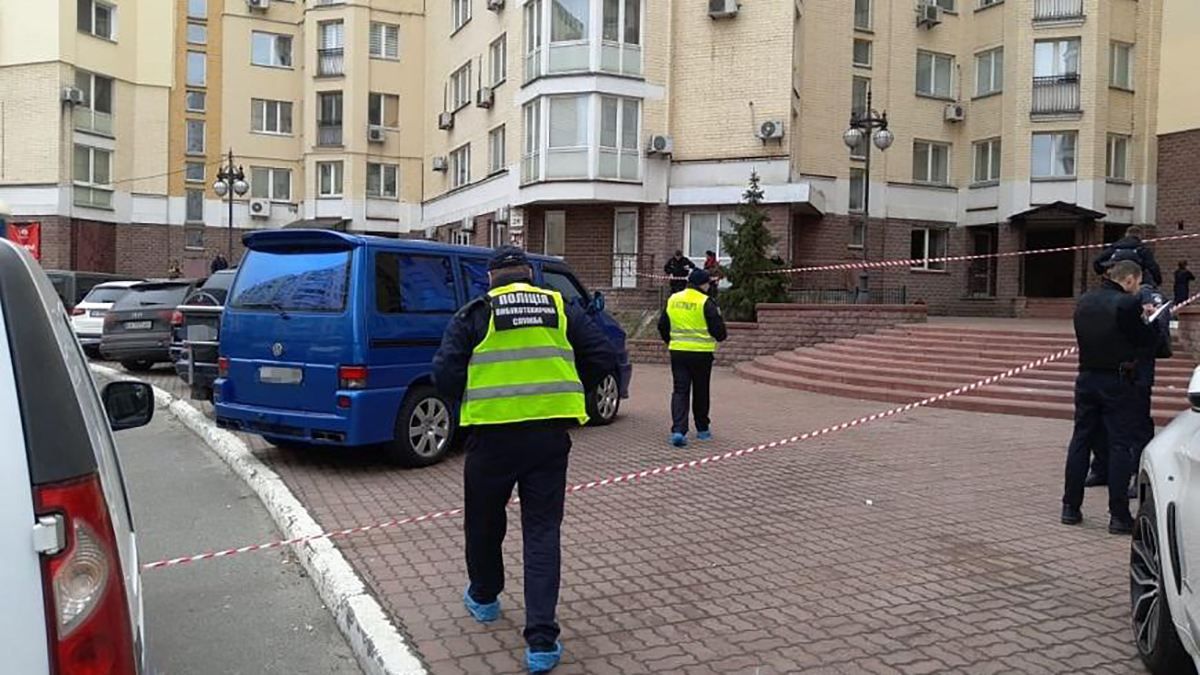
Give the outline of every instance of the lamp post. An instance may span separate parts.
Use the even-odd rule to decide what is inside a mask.
[[[843,140],[852,151],[861,144],[865,147],[863,189],[862,238],[862,259],[865,264],[868,258],[868,231],[870,208],[870,191],[871,147],[872,143],[881,151],[888,149],[894,141],[894,134],[889,130],[886,111],[878,114],[872,107],[872,92],[867,89],[865,110],[852,112],[848,129],[843,133]],[[868,289],[869,273],[865,267],[860,270],[856,298],[856,303],[866,303],[868,299]],[[864,139],[871,139],[864,144]]]
[[[240,166],[235,166],[232,150],[228,154],[228,163],[218,171],[217,178],[212,187],[214,191],[219,197],[227,198],[228,208],[228,227],[227,252],[229,264],[233,267],[233,212],[235,195],[239,197],[244,195],[249,191],[249,186],[245,179],[244,169]]]

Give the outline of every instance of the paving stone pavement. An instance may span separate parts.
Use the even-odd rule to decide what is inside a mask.
[[[1082,528],[1058,524],[1063,455],[1071,424],[1062,421],[924,409],[823,438],[671,475],[581,493],[568,499],[564,536],[564,580],[560,611],[566,655],[558,673],[878,673],[1144,673],[1131,645],[1128,621],[1128,539],[1107,535],[1104,494],[1089,489]],[[514,510],[505,547],[509,582],[502,621],[485,627],[470,620],[459,600],[465,581],[460,519],[425,523],[336,540],[435,674],[522,672],[520,526]],[[576,431],[569,480],[579,482],[782,438],[889,407],[754,384],[720,368],[714,374],[714,441],[679,450],[667,447],[669,372],[660,366],[638,366],[632,394],[614,426]],[[367,452],[281,452],[249,438],[255,452],[274,468],[325,528],[341,528],[461,505],[462,455],[422,471],[397,469]],[[148,378],[182,396],[185,389],[164,369]]]

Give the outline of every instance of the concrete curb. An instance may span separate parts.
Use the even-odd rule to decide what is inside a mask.
[[[415,650],[391,622],[382,608],[338,549],[327,538],[292,547],[325,605],[329,608],[364,672],[370,675],[427,675],[428,671]],[[192,405],[155,386],[156,404],[166,409],[201,439],[253,490],[272,517],[285,539],[319,534],[323,530],[277,474],[258,459],[241,440],[231,433],[220,429]],[[92,371],[109,378],[129,379],[128,375],[110,368],[91,364]]]

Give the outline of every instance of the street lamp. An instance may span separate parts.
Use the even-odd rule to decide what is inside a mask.
[[[865,110],[852,112],[848,129],[843,133],[843,141],[852,151],[860,146],[865,146],[863,189],[862,238],[862,261],[867,263],[868,230],[870,207],[870,187],[871,147],[872,143],[881,151],[887,150],[895,140],[894,134],[889,130],[886,111],[881,114],[872,109],[872,92],[868,89]],[[860,270],[856,298],[856,303],[866,303],[868,299],[868,289],[869,273],[865,267]],[[870,138],[871,142],[863,143],[865,138]]]
[[[217,179],[212,186],[215,193],[220,197],[227,198],[228,208],[228,230],[227,251],[229,264],[234,266],[233,245],[233,215],[235,195],[239,197],[244,195],[249,191],[249,186],[245,179],[243,167],[234,165],[234,156],[231,149],[228,155],[228,164],[220,169],[217,175]]]

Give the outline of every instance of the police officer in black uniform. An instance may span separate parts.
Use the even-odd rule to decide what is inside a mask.
[[[516,485],[520,499],[524,555],[527,661],[530,672],[547,672],[555,666],[562,654],[556,612],[560,586],[560,527],[563,516],[570,437],[567,429],[577,425],[579,420],[558,418],[498,424],[482,423],[465,427],[465,548],[470,582],[463,601],[474,618],[485,624],[500,617],[499,595],[504,587],[502,547],[507,525],[507,506]],[[505,327],[493,319],[493,298],[485,295],[467,304],[451,319],[433,363],[434,382],[439,392],[449,400],[462,401],[468,388],[468,370],[484,362],[475,353],[480,344]],[[583,307],[563,302],[567,339],[583,391],[592,393],[604,377],[617,369],[616,350]],[[522,249],[504,246],[489,260],[489,274],[492,291],[517,284],[519,289],[528,289],[533,280],[531,265]],[[511,406],[517,413],[534,406],[515,404]],[[533,351],[566,353],[563,349]],[[554,410],[540,416],[555,416]]]
[[[1075,428],[1067,453],[1061,521],[1065,524],[1079,524],[1082,520],[1081,510],[1091,442],[1102,425],[1108,438],[1109,531],[1114,534],[1128,534],[1133,530],[1127,492],[1132,468],[1133,452],[1141,422],[1137,386],[1137,362],[1143,351],[1156,343],[1158,333],[1144,321],[1145,312],[1137,296],[1143,271],[1136,262],[1126,260],[1111,264],[1100,288],[1085,293],[1078,302],[1074,317],[1074,324],[1079,350],[1079,369],[1075,389]]]
[[[1143,271],[1144,282],[1152,284],[1156,287],[1161,287],[1163,280],[1161,270],[1154,256],[1153,251],[1142,241],[1143,229],[1140,225],[1132,225],[1126,229],[1124,237],[1108,246],[1093,262],[1093,267],[1096,273],[1102,275],[1115,263],[1124,260],[1131,260],[1138,263]]]

